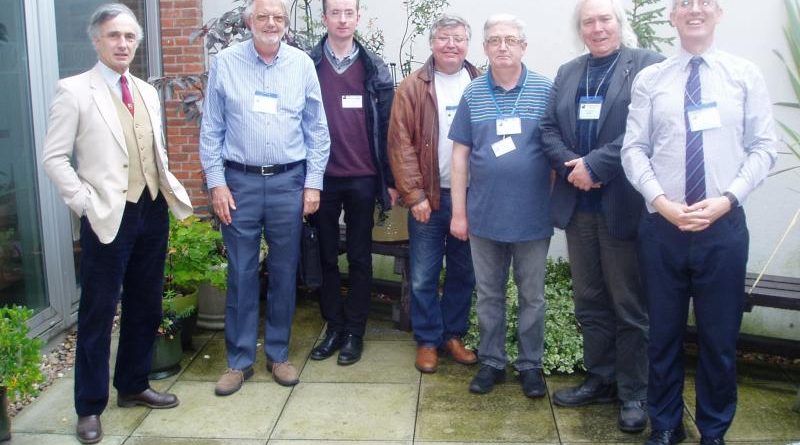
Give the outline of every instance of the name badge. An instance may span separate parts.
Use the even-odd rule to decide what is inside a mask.
[[[272,115],[276,115],[278,110],[278,98],[277,94],[257,91],[255,92],[252,110],[253,112],[270,114]]]
[[[579,101],[579,120],[599,120],[601,113],[603,101],[603,96],[582,96]]]
[[[716,102],[702,104],[689,106],[686,110],[691,131],[694,132],[702,131],[721,127],[721,120]]]
[[[341,99],[342,103],[342,109],[359,109],[363,108],[363,104],[362,95],[343,95]]]
[[[512,138],[506,137],[495,143],[491,145],[496,157],[500,157],[512,151],[516,150],[516,148]]]
[[[501,118],[496,120],[496,132],[498,136],[503,136],[521,134],[521,119],[518,117],[510,117],[508,118]]]
[[[445,109],[446,118],[448,125],[451,125],[452,123],[458,107],[456,106],[446,106]]]

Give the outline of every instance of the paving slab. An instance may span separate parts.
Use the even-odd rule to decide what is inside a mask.
[[[418,384],[402,384],[300,383],[292,393],[270,439],[341,440],[359,440],[363,441],[392,440],[408,441],[413,439],[415,410],[417,405]]]
[[[737,410],[732,424],[725,438],[726,442],[755,442],[764,443],[769,441],[786,443],[800,442],[800,414],[790,411],[796,396],[796,390],[791,388],[776,388],[769,386],[761,385],[739,384]],[[694,413],[696,408],[694,380],[687,379],[684,399],[690,412]]]
[[[74,408],[73,379],[62,378],[49,387],[36,402],[28,406],[17,415],[12,421],[12,432],[62,434],[72,436],[75,431],[77,419]],[[104,433],[109,436],[127,436],[138,426],[149,410],[143,407],[125,408],[116,407],[116,396],[112,388],[108,406],[101,417],[102,424]]]
[[[225,439],[191,438],[177,438],[155,437],[130,437],[123,445],[265,445],[266,440],[251,440]],[[104,440],[101,445],[106,445]]]
[[[10,442],[1,442],[5,445],[79,445],[81,444],[75,435],[48,434],[14,433]],[[126,436],[113,436],[106,434],[102,441],[102,445],[122,445]]]
[[[436,373],[420,373],[422,376],[422,383],[427,384],[441,383],[450,384],[458,384],[463,385],[466,389],[480,368],[480,364],[464,365],[458,363],[454,361],[448,355],[439,354],[438,367]],[[513,379],[513,373],[509,371],[506,376],[510,379]],[[415,356],[410,359],[415,359]]]
[[[165,410],[152,410],[138,428],[134,431],[133,436],[193,438],[256,439],[266,440],[292,390],[272,382],[246,382],[242,389],[230,396],[220,397],[213,394],[214,382],[178,381],[171,390],[181,399],[181,405],[175,409]]]
[[[368,445],[366,444],[375,445],[412,445],[414,441],[382,441],[378,440],[360,441],[323,440],[278,440],[274,439],[269,441],[267,445]]]
[[[377,383],[419,383],[420,373],[413,367],[413,359],[415,352],[415,344],[405,341],[386,341],[366,340],[364,344],[364,349],[361,360],[354,364],[345,366],[337,365],[337,354],[320,361],[309,359],[304,368],[300,380],[305,383],[318,382]]]
[[[412,332],[404,331],[397,329],[396,325],[391,319],[385,318],[376,318],[371,315],[367,323],[364,339],[367,340],[390,341],[398,341],[402,340],[414,342],[413,336]]]
[[[455,384],[434,383],[421,385],[420,400],[417,416],[415,441],[454,441],[550,443],[558,441],[558,434],[551,409],[547,398],[531,399],[524,396],[519,384],[510,384],[496,385],[493,391],[488,394],[478,395],[469,392],[467,386]]]

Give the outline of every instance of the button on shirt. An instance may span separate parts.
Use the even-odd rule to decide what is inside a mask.
[[[224,50],[213,59],[210,69],[200,137],[200,156],[209,189],[226,184],[224,176],[224,159],[252,166],[276,165],[306,160],[305,188],[322,189],[324,171],[329,155],[330,141],[320,88],[313,62],[305,53],[284,43],[271,63],[266,63],[258,56],[253,41],[249,40]],[[277,96],[277,115],[253,111],[256,92]]]
[[[700,66],[700,79],[703,104],[716,103],[722,127],[703,130],[706,194],[708,198],[718,197],[728,190],[742,202],[762,182],[776,161],[776,140],[771,104],[765,82],[758,68],[751,62],[712,48],[700,55],[704,61]],[[671,201],[684,202],[685,180],[686,131],[684,117],[684,91],[690,70],[689,61],[693,55],[682,49],[678,54],[661,63],[647,67],[639,73],[634,81],[625,137],[621,153],[623,167],[630,182],[644,196],[649,212],[655,212],[652,202],[661,194]]]

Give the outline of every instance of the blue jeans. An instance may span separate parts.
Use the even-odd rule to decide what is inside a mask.
[[[295,304],[297,267],[299,256],[305,170],[304,166],[298,165],[287,171],[271,176],[265,176],[228,169],[225,173],[227,184],[234,198],[237,208],[232,211],[232,224],[222,226],[223,239],[228,252],[228,283],[225,317],[225,335],[228,366],[235,369],[243,369],[253,365],[255,358],[259,317],[259,251],[261,239],[263,235],[269,247],[267,266],[269,273],[266,314],[264,348],[267,358],[276,363],[288,361],[288,349]]]
[[[420,346],[430,346],[437,347],[450,338],[464,336],[468,328],[468,318],[472,293],[475,283],[469,244],[450,235],[451,199],[449,190],[442,190],[440,208],[432,211],[428,223],[419,223],[409,211],[408,222],[411,281],[411,321],[415,339]],[[439,279],[444,257],[446,262],[446,273],[443,294],[439,297]]]
[[[501,242],[470,235],[478,298],[477,307],[480,335],[480,341],[478,357],[482,364],[498,369],[505,369],[507,360],[505,345],[507,321],[506,317],[506,284],[508,280],[509,268],[513,266],[514,277],[518,292],[518,343],[519,355],[514,367],[519,371],[524,371],[542,367],[545,315],[544,280],[547,254],[550,238],[539,240],[516,242]]]

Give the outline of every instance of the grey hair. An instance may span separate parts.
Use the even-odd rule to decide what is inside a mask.
[[[514,15],[501,13],[492,15],[487,19],[484,25],[483,32],[484,41],[487,39],[489,30],[493,27],[502,24],[507,24],[512,26],[517,29],[518,36],[521,41],[526,41],[525,29],[526,25],[523,21]]]
[[[242,15],[245,20],[249,20],[253,13],[255,8],[255,0],[244,0],[244,9]],[[287,5],[285,0],[279,0],[279,2],[283,11],[283,15],[288,19],[289,13]]]
[[[431,26],[429,32],[429,40],[433,40],[436,34],[440,29],[461,26],[463,26],[466,32],[468,40],[471,38],[471,28],[468,22],[460,16],[445,13],[438,17]]]
[[[638,39],[633,29],[627,19],[625,11],[619,0],[607,0],[611,4],[614,15],[619,25],[620,39],[622,45],[629,48],[638,48]],[[583,7],[590,0],[579,0],[576,4],[573,15],[573,21],[578,38],[581,42],[581,16]]]
[[[97,40],[100,36],[100,28],[104,23],[121,15],[129,16],[135,22],[137,37],[137,45],[143,38],[143,30],[137,18],[131,9],[123,4],[119,3],[110,3],[99,6],[92,15],[87,29],[87,33],[92,40]]]
[[[717,10],[722,9],[722,6],[723,0],[712,0],[716,6]],[[671,11],[674,11],[676,8],[679,0],[673,0],[672,2]]]

